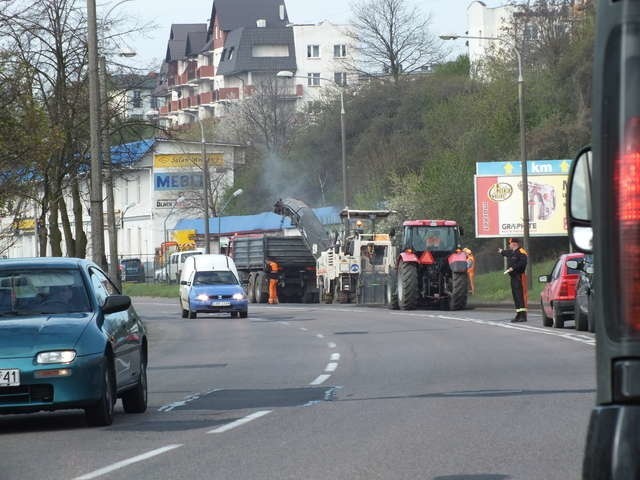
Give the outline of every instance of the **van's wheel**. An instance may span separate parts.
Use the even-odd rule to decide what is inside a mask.
[[[190,303],[189,305],[188,313],[188,317],[189,319],[193,319],[197,318],[197,312],[192,310],[191,311]]]

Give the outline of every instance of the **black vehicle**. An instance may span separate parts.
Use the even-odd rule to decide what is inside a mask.
[[[145,282],[145,271],[144,266],[142,262],[139,258],[128,258],[120,261],[120,268],[121,278],[124,283],[126,281],[131,282]]]
[[[593,287],[592,283],[593,277],[593,255],[586,255],[583,260],[577,260],[576,270],[579,272],[579,279],[576,288],[576,297],[574,311],[575,325],[575,329],[579,331],[584,331],[595,332],[595,323],[591,313],[592,311],[592,305]]]

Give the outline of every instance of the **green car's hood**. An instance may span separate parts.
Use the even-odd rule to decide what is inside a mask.
[[[77,313],[79,314],[55,315],[43,315],[24,317],[0,318],[0,358],[30,357],[41,351],[68,349],[74,348],[81,335],[94,315],[89,313]]]

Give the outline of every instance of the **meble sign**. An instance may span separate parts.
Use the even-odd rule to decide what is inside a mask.
[[[202,173],[157,173],[153,176],[155,177],[154,187],[156,191],[177,190],[201,190],[203,187],[203,177]]]

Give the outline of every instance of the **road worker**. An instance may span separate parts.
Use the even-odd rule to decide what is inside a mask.
[[[474,280],[475,274],[475,257],[472,251],[468,248],[464,248],[463,251],[467,256],[467,269],[469,281],[469,292],[473,295],[475,292],[475,284]]]
[[[268,258],[267,263],[267,270],[269,281],[269,295],[268,304],[278,304],[279,302],[277,292],[277,288],[279,280],[280,267],[278,263]]]

